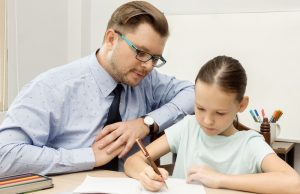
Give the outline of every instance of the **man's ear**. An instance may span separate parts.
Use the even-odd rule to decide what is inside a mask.
[[[117,35],[113,29],[108,29],[105,33],[104,44],[105,44],[107,48],[112,49],[115,44],[118,38]]]
[[[244,96],[241,102],[240,103],[239,112],[243,112],[247,107],[249,102],[249,97],[248,96]]]

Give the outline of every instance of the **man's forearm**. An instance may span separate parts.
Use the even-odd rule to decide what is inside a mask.
[[[12,143],[8,144],[0,143],[0,167],[1,165],[0,172],[1,176],[9,176],[17,174],[27,173],[32,172],[30,173],[48,174],[65,173],[85,170],[92,169],[94,166],[93,156],[89,155],[93,153],[90,148],[77,149],[71,150],[62,149],[56,150],[52,148],[46,147],[39,147],[31,145],[25,144],[20,144]]]

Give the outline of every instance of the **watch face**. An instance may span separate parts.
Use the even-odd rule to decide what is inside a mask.
[[[152,117],[148,116],[147,115],[144,119],[145,124],[148,125],[153,125],[154,123],[154,119]]]

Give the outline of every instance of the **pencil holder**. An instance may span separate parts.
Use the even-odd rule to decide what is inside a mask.
[[[277,123],[269,123],[270,125],[270,144],[272,145],[276,139],[279,135],[281,131],[281,128],[279,124]],[[259,132],[260,132],[261,124],[262,123],[257,123],[257,122],[253,125],[253,129],[254,129]]]
[[[275,123],[270,123],[270,131],[271,135],[270,136],[271,144],[274,143],[274,142],[279,135],[281,131],[281,128],[279,124]]]

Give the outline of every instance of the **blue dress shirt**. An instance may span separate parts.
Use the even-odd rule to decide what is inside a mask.
[[[93,54],[70,63],[50,70],[41,74],[23,88],[10,107],[3,122],[0,127],[0,176],[4,176],[31,172],[43,174],[51,174],[71,172],[93,169],[95,165],[95,159],[91,146],[95,138],[106,122],[108,111],[113,99],[111,93],[118,83],[101,67],[94,52]],[[134,87],[123,84],[124,88],[121,98],[120,107],[120,113],[123,121],[135,119],[143,115],[148,114],[152,116],[162,131],[188,114],[193,114],[194,98],[194,85],[187,81],[180,81],[172,77],[161,74],[154,69],[151,73],[142,80],[138,86]],[[129,155],[136,150],[132,149]],[[123,165],[119,164],[122,170]]]

